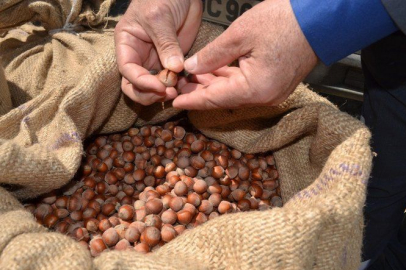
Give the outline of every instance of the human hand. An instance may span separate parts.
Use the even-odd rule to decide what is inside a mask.
[[[201,22],[202,10],[201,0],[147,0],[133,0],[125,13],[116,27],[115,34],[116,53],[119,70],[123,77],[121,87],[124,93],[134,101],[143,105],[149,105],[155,102],[173,99],[178,95],[175,87],[165,87],[163,83],[158,80],[156,76],[150,74],[149,70],[166,68],[175,72],[183,71],[184,54],[190,49],[198,31]]]
[[[317,58],[298,25],[289,0],[267,0],[253,7],[232,23],[228,29],[215,40],[192,57],[185,61],[185,70],[194,74],[191,83],[183,79],[178,82],[178,86],[183,94],[178,96],[173,102],[173,107],[196,110],[222,108],[235,108],[247,106],[268,105],[276,105],[283,102],[312,69],[317,64]],[[227,67],[236,58],[239,62],[239,67]]]

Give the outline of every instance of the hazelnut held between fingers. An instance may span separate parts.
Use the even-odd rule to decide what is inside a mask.
[[[174,87],[177,83],[178,80],[177,73],[174,72],[168,69],[165,69],[161,71],[156,75],[161,82],[167,87]]]
[[[159,80],[167,87],[173,87],[177,84],[178,78],[177,73],[174,72],[168,69],[165,69],[161,71],[156,75]],[[162,107],[163,111],[165,109],[164,104],[164,102],[162,102]]]

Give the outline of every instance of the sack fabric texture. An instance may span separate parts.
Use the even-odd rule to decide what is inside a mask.
[[[260,107],[234,110],[192,111],[188,113],[190,121],[203,133],[241,151],[252,153],[273,151],[279,172],[284,206],[266,211],[239,213],[222,216],[182,235],[153,253],[145,255],[130,251],[108,251],[93,259],[81,245],[65,235],[51,232],[37,223],[32,215],[24,209],[19,200],[33,198],[65,185],[74,175],[80,164],[83,153],[83,140],[93,134],[120,132],[132,126],[159,123],[179,113],[168,104],[163,111],[160,104],[145,107],[132,103],[122,95],[120,88],[120,76],[116,65],[113,35],[114,24],[118,19],[107,17],[112,1],[52,0],[7,0],[0,3],[0,29],[3,33],[0,43],[0,51],[3,69],[0,78],[0,269],[240,269],[357,269],[359,264],[363,226],[362,210],[365,199],[366,184],[371,168],[370,134],[366,127],[302,85],[282,104],[274,107]],[[222,27],[203,23],[193,49],[197,50],[222,32]]]

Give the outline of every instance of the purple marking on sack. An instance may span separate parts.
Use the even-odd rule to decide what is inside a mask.
[[[357,164],[352,164],[351,166],[347,164],[341,164],[340,167],[343,171],[348,172],[352,175],[357,176],[357,175],[360,176],[362,175],[362,172],[360,166]]]
[[[307,190],[305,190],[304,189],[303,194],[306,198],[311,198],[311,196]]]
[[[348,241],[347,244],[344,246],[341,261],[342,259],[342,266],[346,266],[347,264],[347,254],[348,256],[347,252],[348,254],[347,248],[348,250]]]
[[[28,115],[26,116],[22,119],[22,121],[24,124],[28,124],[28,122],[30,119],[30,118]]]
[[[71,142],[81,142],[81,140],[79,134],[76,132],[73,132],[69,133],[64,133],[55,141],[53,145],[48,148],[51,150],[56,150],[60,148],[65,144]]]
[[[312,187],[311,192],[313,195],[318,195],[319,193],[314,189],[316,188]]]
[[[76,138],[78,141],[81,141],[80,135],[75,131],[76,132],[72,132],[72,137]]]
[[[23,104],[17,107],[24,115],[26,115],[30,114],[33,110],[33,108],[30,108],[28,111],[27,108],[28,106],[25,104]]]
[[[372,177],[367,176],[363,178],[361,182],[362,184],[367,185],[369,181],[369,179]]]
[[[353,164],[341,163],[338,167],[338,169],[330,168],[327,173],[323,173],[316,184],[316,186],[311,188],[309,193],[308,189],[300,191],[293,196],[292,199],[297,199],[310,198],[321,193],[327,187],[329,182],[333,181],[344,174],[349,174],[353,176],[364,176],[361,180],[361,184],[367,184],[368,175],[364,175],[360,165],[358,164]]]

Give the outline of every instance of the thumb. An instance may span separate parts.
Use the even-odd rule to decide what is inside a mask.
[[[157,19],[151,28],[150,23],[147,27],[149,31],[148,32],[154,44],[158,53],[160,60],[164,68],[166,68],[175,72],[179,72],[183,70],[184,57],[180,46],[178,41],[175,27],[175,23],[171,20],[162,15],[161,19]]]
[[[185,70],[190,73],[195,74],[200,74],[209,73],[229,64],[240,57],[248,53],[250,50],[245,41],[245,34],[242,30],[232,24],[229,28],[213,41],[207,45],[197,53],[185,61]]]

